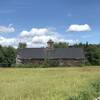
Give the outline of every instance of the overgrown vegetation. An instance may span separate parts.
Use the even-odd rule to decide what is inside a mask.
[[[88,83],[88,87],[84,88],[84,90],[80,90],[80,91],[77,96],[72,96],[67,99],[70,100],[93,100],[93,98],[97,98],[100,97],[100,82],[99,78],[95,78],[94,80],[90,80],[92,81]]]
[[[56,61],[52,60],[45,60],[43,63],[39,64],[35,64],[29,63],[25,64],[21,64],[15,65],[17,64],[13,65],[12,64],[12,68],[14,65],[14,67],[21,68],[45,68],[54,67],[58,67],[59,65],[59,63],[55,60]]]
[[[36,69],[26,68],[28,69],[20,68],[21,69],[14,68],[0,69],[0,100],[96,100],[94,99],[100,96],[100,79],[99,81],[100,73],[100,67],[75,68],[71,67],[72,68],[40,68]]]

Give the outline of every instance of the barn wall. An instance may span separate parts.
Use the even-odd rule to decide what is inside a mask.
[[[78,66],[82,64],[83,62],[83,60],[81,59],[65,59],[62,61],[63,65],[74,66]]]
[[[55,61],[58,61],[59,65],[73,66],[78,66],[82,64],[83,62],[84,64],[84,60],[80,59],[55,59]],[[21,64],[30,64],[28,63],[35,64],[42,64],[44,61],[44,59],[33,59],[31,60],[28,59],[20,61],[23,63]]]
[[[44,60],[38,59],[24,59],[23,61],[22,59],[22,64],[31,64],[29,63],[34,64],[42,64]]]

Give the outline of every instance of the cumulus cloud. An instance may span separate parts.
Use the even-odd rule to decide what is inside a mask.
[[[81,25],[76,24],[74,25],[70,25],[67,31],[70,32],[76,32],[87,31],[91,31],[91,27],[87,24]]]
[[[76,40],[70,40],[72,39],[67,40],[62,37],[63,36],[53,30],[51,30],[47,28],[33,28],[29,31],[22,31],[20,34],[20,42],[26,42],[29,47],[39,47],[44,46],[42,47],[46,46],[47,41],[50,39],[51,39],[55,42],[68,42],[69,44],[73,44],[77,42]]]
[[[33,28],[29,31],[22,31],[20,34],[20,42],[26,42],[28,46],[34,47],[39,46],[46,46],[46,42],[50,39],[52,39],[54,41],[58,41],[57,38],[58,38],[58,34],[56,32],[49,30],[51,29],[45,28]]]
[[[7,46],[12,46],[16,47],[17,46],[16,42],[17,44],[16,39],[17,38],[5,38],[1,36],[0,39],[0,45]]]
[[[0,26],[0,33],[10,33],[15,32],[14,26],[13,28],[11,24],[7,27],[5,26]]]
[[[51,29],[45,28],[33,28],[29,31],[24,30],[21,32],[20,33],[16,38],[7,38],[0,36],[0,44],[4,46],[10,46],[10,45],[16,48],[18,47],[19,42],[26,43],[28,47],[46,47],[47,46],[47,42],[50,38],[51,39],[55,42],[66,42],[70,44],[78,43],[78,40],[66,39],[61,35],[55,31]]]
[[[38,28],[40,29],[37,28],[33,28],[29,31],[22,31],[20,35],[22,37],[29,37],[38,36],[47,35],[45,34],[49,33],[48,29],[44,28]]]

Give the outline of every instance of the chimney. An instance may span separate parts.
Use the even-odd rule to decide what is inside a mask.
[[[54,42],[50,39],[47,43],[48,47],[49,48],[53,48],[53,46]]]

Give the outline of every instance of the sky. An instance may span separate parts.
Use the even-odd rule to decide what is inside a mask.
[[[17,47],[19,42],[23,42],[27,43],[27,46],[30,47],[41,47],[46,46],[46,42],[50,39],[51,39],[55,42],[66,42],[70,44],[79,43],[79,42],[86,43],[87,41],[90,43],[100,43],[100,17],[100,0],[0,0],[0,44],[4,46],[8,46],[10,45],[16,47]]]

